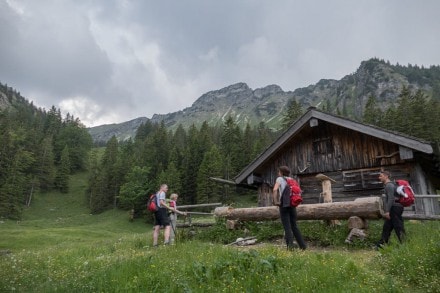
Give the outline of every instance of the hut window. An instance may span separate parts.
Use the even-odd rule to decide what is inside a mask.
[[[332,138],[325,138],[321,139],[318,139],[313,141],[313,146],[314,154],[316,155],[333,153],[333,151],[334,151]]]
[[[364,170],[349,171],[343,172],[343,177],[344,191],[360,190],[367,189],[376,189],[383,188],[382,183],[378,180],[378,176],[380,172],[380,169],[368,169]]]

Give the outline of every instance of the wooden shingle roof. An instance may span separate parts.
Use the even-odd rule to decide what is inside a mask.
[[[401,146],[426,154],[433,154],[433,148],[430,142],[429,142],[403,134],[387,130],[374,126],[361,123],[345,118],[320,111],[314,108],[311,108],[294,123],[275,141],[254,160],[239,173],[234,179],[235,183],[237,184],[241,183],[261,165],[271,160],[274,155],[297,134],[313,119],[321,120],[329,123],[361,133],[394,143]]]

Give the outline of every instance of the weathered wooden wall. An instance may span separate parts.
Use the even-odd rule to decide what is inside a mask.
[[[277,175],[278,166],[285,165],[291,166],[292,174],[297,176],[303,190],[304,203],[319,203],[323,201],[320,195],[322,191],[321,181],[315,178],[316,174],[322,173],[337,181],[332,184],[333,202],[352,200],[359,197],[380,196],[383,192],[383,187],[378,178],[380,169],[384,168],[391,171],[395,178],[408,180],[415,185],[415,189],[420,193],[430,192],[426,188],[420,185],[419,181],[423,181],[425,177],[415,162],[402,160],[399,154],[399,145],[389,142],[323,121],[319,121],[319,125],[315,127],[306,127],[299,132],[292,141],[288,143],[272,157],[268,164],[264,164],[255,172],[266,184],[259,188],[259,206],[265,206],[270,205],[270,194]]]
[[[294,174],[298,174],[301,170],[305,170],[302,174],[324,173],[345,170],[372,168],[377,166],[392,165],[405,162],[399,158],[399,146],[395,144],[377,138],[321,121],[318,127],[309,128],[300,132],[296,137],[282,148],[270,161],[270,163],[263,167],[261,176],[273,183],[273,178],[279,165],[287,165],[291,167]]]

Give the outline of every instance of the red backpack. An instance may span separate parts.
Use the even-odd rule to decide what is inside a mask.
[[[287,184],[285,190],[283,190],[283,195],[286,191],[287,194],[287,190],[290,189],[290,196],[289,194],[290,202],[290,206],[295,207],[302,203],[303,200],[301,195],[302,191],[297,181],[292,178],[288,178],[282,177],[286,180]]]
[[[156,194],[152,194],[148,200],[147,205],[147,209],[152,212],[155,212],[159,210],[158,206],[157,205],[157,198]]]
[[[396,186],[396,193],[398,198],[397,202],[399,202],[402,206],[407,207],[413,205],[415,201],[414,192],[410,185],[408,181],[404,180],[395,180]]]

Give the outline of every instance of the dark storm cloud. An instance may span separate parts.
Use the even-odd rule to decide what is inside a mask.
[[[264,87],[269,84],[278,84],[285,90],[293,90],[316,82],[323,78],[339,79],[355,71],[361,62],[374,56],[395,63],[427,66],[440,63],[440,40],[437,36],[440,23],[437,13],[440,7],[437,1],[249,1],[194,1],[90,1],[56,0],[28,1],[0,0],[0,82],[9,84],[38,105],[46,107],[56,105],[78,117],[88,125],[126,121],[141,116],[151,117],[155,113],[168,113],[188,107],[202,94],[237,82],[246,82],[252,88]]]

